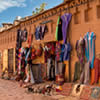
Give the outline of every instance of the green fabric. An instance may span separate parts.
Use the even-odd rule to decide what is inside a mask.
[[[81,68],[80,64],[81,63],[77,61],[75,64],[75,68],[74,77],[74,81],[73,79],[74,82],[80,79],[81,70],[80,66]]]
[[[55,39],[58,40],[58,26],[60,21],[60,17],[59,15],[57,22],[56,30]]]

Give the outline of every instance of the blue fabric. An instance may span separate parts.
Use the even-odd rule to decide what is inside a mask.
[[[60,60],[63,61],[64,53],[65,45],[63,43],[61,46],[61,51]]]
[[[36,29],[35,34],[35,38],[36,40],[40,40],[40,27],[39,25]]]
[[[27,53],[26,57],[25,58],[26,63],[29,56],[31,51],[31,46],[29,50]]]
[[[91,68],[95,67],[94,66],[95,53],[95,42],[93,45],[93,57],[91,63]],[[92,33],[92,37],[91,44],[92,46],[92,44],[94,40],[93,41],[94,35],[94,33]],[[95,35],[95,37],[96,37],[96,36]]]
[[[70,43],[64,44],[65,46],[64,51],[64,55],[63,60],[65,61],[69,60],[70,56],[71,47]]]
[[[95,56],[95,46],[94,39],[96,36],[95,37],[94,32],[92,32],[90,38],[91,36],[91,40],[89,45],[89,33],[88,31],[85,37],[85,38],[87,41],[87,47],[85,49],[85,55],[88,61],[90,61],[90,67],[93,68]],[[92,53],[92,45],[93,47],[93,56],[91,62],[90,59],[90,55],[89,55],[91,51]],[[90,49],[89,47],[90,44]]]

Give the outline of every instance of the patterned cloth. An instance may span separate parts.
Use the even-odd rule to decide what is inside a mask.
[[[89,99],[92,91],[92,88],[89,86],[84,86],[83,90],[80,96],[80,99],[83,100],[91,100]]]
[[[92,89],[91,97],[97,99],[99,99],[100,97],[100,87],[96,87]]]
[[[71,83],[64,83],[63,87],[62,85],[62,90],[59,94],[59,95],[70,96],[72,90],[73,84]]]
[[[61,53],[61,46],[59,42],[56,42],[56,51],[55,49],[56,57],[56,61],[61,61],[61,58],[60,60],[61,57],[60,58]]]
[[[85,63],[85,40],[83,39],[79,40],[77,40],[76,45],[76,49],[77,55],[81,64],[84,65]]]
[[[84,40],[85,38],[85,53],[87,60],[91,63],[90,66],[92,69],[94,67],[94,63],[95,55],[95,43],[96,35],[95,37],[94,32],[88,33],[90,32],[88,32],[85,37]]]

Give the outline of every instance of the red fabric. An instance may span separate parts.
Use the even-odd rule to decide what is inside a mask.
[[[36,51],[36,55],[39,56],[43,55],[42,54],[43,49],[42,48],[40,45],[39,47]]]
[[[71,83],[64,83],[63,87],[62,85],[62,90],[60,93],[56,93],[60,95],[69,96],[70,95],[73,87],[73,84]]]
[[[96,58],[94,61],[95,74],[95,83],[97,83],[99,79],[100,75],[100,60]]]
[[[32,34],[29,34],[28,37],[28,41],[27,41],[30,48],[32,41]]]
[[[89,100],[92,90],[93,89],[89,86],[85,86],[83,89],[83,90],[80,96],[80,100]]]
[[[32,53],[31,58],[33,61],[36,57],[36,53],[35,55],[36,50],[33,48],[32,49]]]

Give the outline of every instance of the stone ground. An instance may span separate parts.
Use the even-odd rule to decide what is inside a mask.
[[[25,88],[20,87],[19,83],[14,81],[11,81],[0,79],[0,100],[75,100],[73,99],[68,99],[63,96],[58,95],[56,96],[45,96],[37,94],[29,93],[27,92]]]

